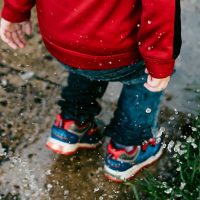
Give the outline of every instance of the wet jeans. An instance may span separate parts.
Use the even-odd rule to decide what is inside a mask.
[[[138,63],[116,69],[102,70],[82,70],[64,65],[64,66],[69,72],[68,85],[64,87],[61,94],[62,98],[58,103],[61,108],[61,113],[65,119],[73,119],[78,121],[81,123],[91,120],[101,112],[101,108],[96,99],[102,97],[106,89],[109,81],[110,82],[118,81],[123,83],[123,87],[118,101],[117,108],[114,113],[114,117],[110,121],[105,130],[105,135],[111,137],[114,142],[125,145],[140,145],[144,140],[148,140],[157,129],[157,120],[159,112],[160,103],[162,92],[152,92],[147,90],[143,85],[147,79],[147,74],[144,73],[145,66],[143,61],[136,62]]]

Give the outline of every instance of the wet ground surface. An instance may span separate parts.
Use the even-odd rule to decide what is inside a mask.
[[[24,50],[12,51],[6,45],[1,42],[0,55],[0,194],[7,195],[6,199],[14,199],[14,194],[19,194],[19,199],[68,199],[72,200],[77,199],[82,199],[91,200],[96,199],[101,200],[106,199],[133,199],[131,193],[127,187],[107,181],[103,175],[103,147],[91,151],[85,150],[79,151],[76,155],[68,157],[57,155],[53,153],[44,147],[48,133],[56,115],[60,111],[55,101],[59,100],[60,87],[66,83],[67,72],[53,59],[45,49],[38,34],[38,28],[34,20],[34,31],[33,36],[28,39],[28,47]],[[183,38],[183,46],[181,54],[176,66],[177,71],[171,81],[164,98],[160,117],[161,121],[161,126],[165,127],[166,131],[169,135],[168,140],[176,139],[181,133],[180,127],[189,121],[193,114],[197,114],[199,110],[200,88],[200,83],[199,79],[200,73],[199,67],[200,59],[200,35],[198,34],[200,30],[200,7],[195,0],[188,2],[182,0]],[[110,85],[104,97],[100,102],[103,108],[102,113],[97,117],[107,123],[108,123],[116,106],[117,98],[121,88],[121,84],[115,83]],[[153,172],[161,171],[165,171],[171,164],[168,158],[170,152],[166,152],[165,156],[156,164],[150,168]]]

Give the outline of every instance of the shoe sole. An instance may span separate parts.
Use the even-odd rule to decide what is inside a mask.
[[[152,164],[160,158],[164,151],[163,144],[160,149],[155,156],[152,156],[148,159],[140,164],[137,165],[123,172],[118,172],[120,171],[113,170],[106,166],[104,166],[104,170],[105,172],[104,174],[106,178],[115,182],[121,183],[134,178],[136,174],[140,172],[143,169],[148,166]]]
[[[81,143],[71,144],[62,142],[54,139],[50,137],[51,138],[48,138],[46,145],[47,148],[53,151],[58,154],[68,155],[72,155],[76,153],[78,149],[82,148],[89,149],[94,149],[100,145],[101,144],[100,142],[98,143],[93,144]]]

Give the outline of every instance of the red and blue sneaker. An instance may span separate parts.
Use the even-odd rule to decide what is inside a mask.
[[[111,140],[109,144],[108,145],[107,150],[107,154],[105,160],[104,169],[106,178],[116,182],[123,182],[128,180],[132,178],[142,169],[158,160],[162,154],[164,149],[163,139],[156,137],[158,138],[152,138],[147,141],[143,143],[143,145],[133,147],[132,151],[127,151],[126,148],[122,149],[116,149],[113,144]]]
[[[70,155],[74,154],[80,148],[87,148],[91,149],[95,148],[99,145],[101,144],[102,135],[99,130],[95,121],[90,122],[82,125],[79,125],[76,121],[72,120],[66,120],[59,114],[56,119],[54,125],[53,125],[51,130],[51,134],[47,141],[46,146],[50,149],[59,154]]]

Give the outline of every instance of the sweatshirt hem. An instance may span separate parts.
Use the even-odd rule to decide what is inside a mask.
[[[85,70],[99,70],[112,69],[132,64],[142,59],[140,54],[136,51],[119,54],[100,56],[96,55],[91,55],[73,51],[71,50],[65,49],[51,42],[50,42],[45,38],[43,38],[46,47],[53,56],[58,60],[64,64],[77,68]]]

